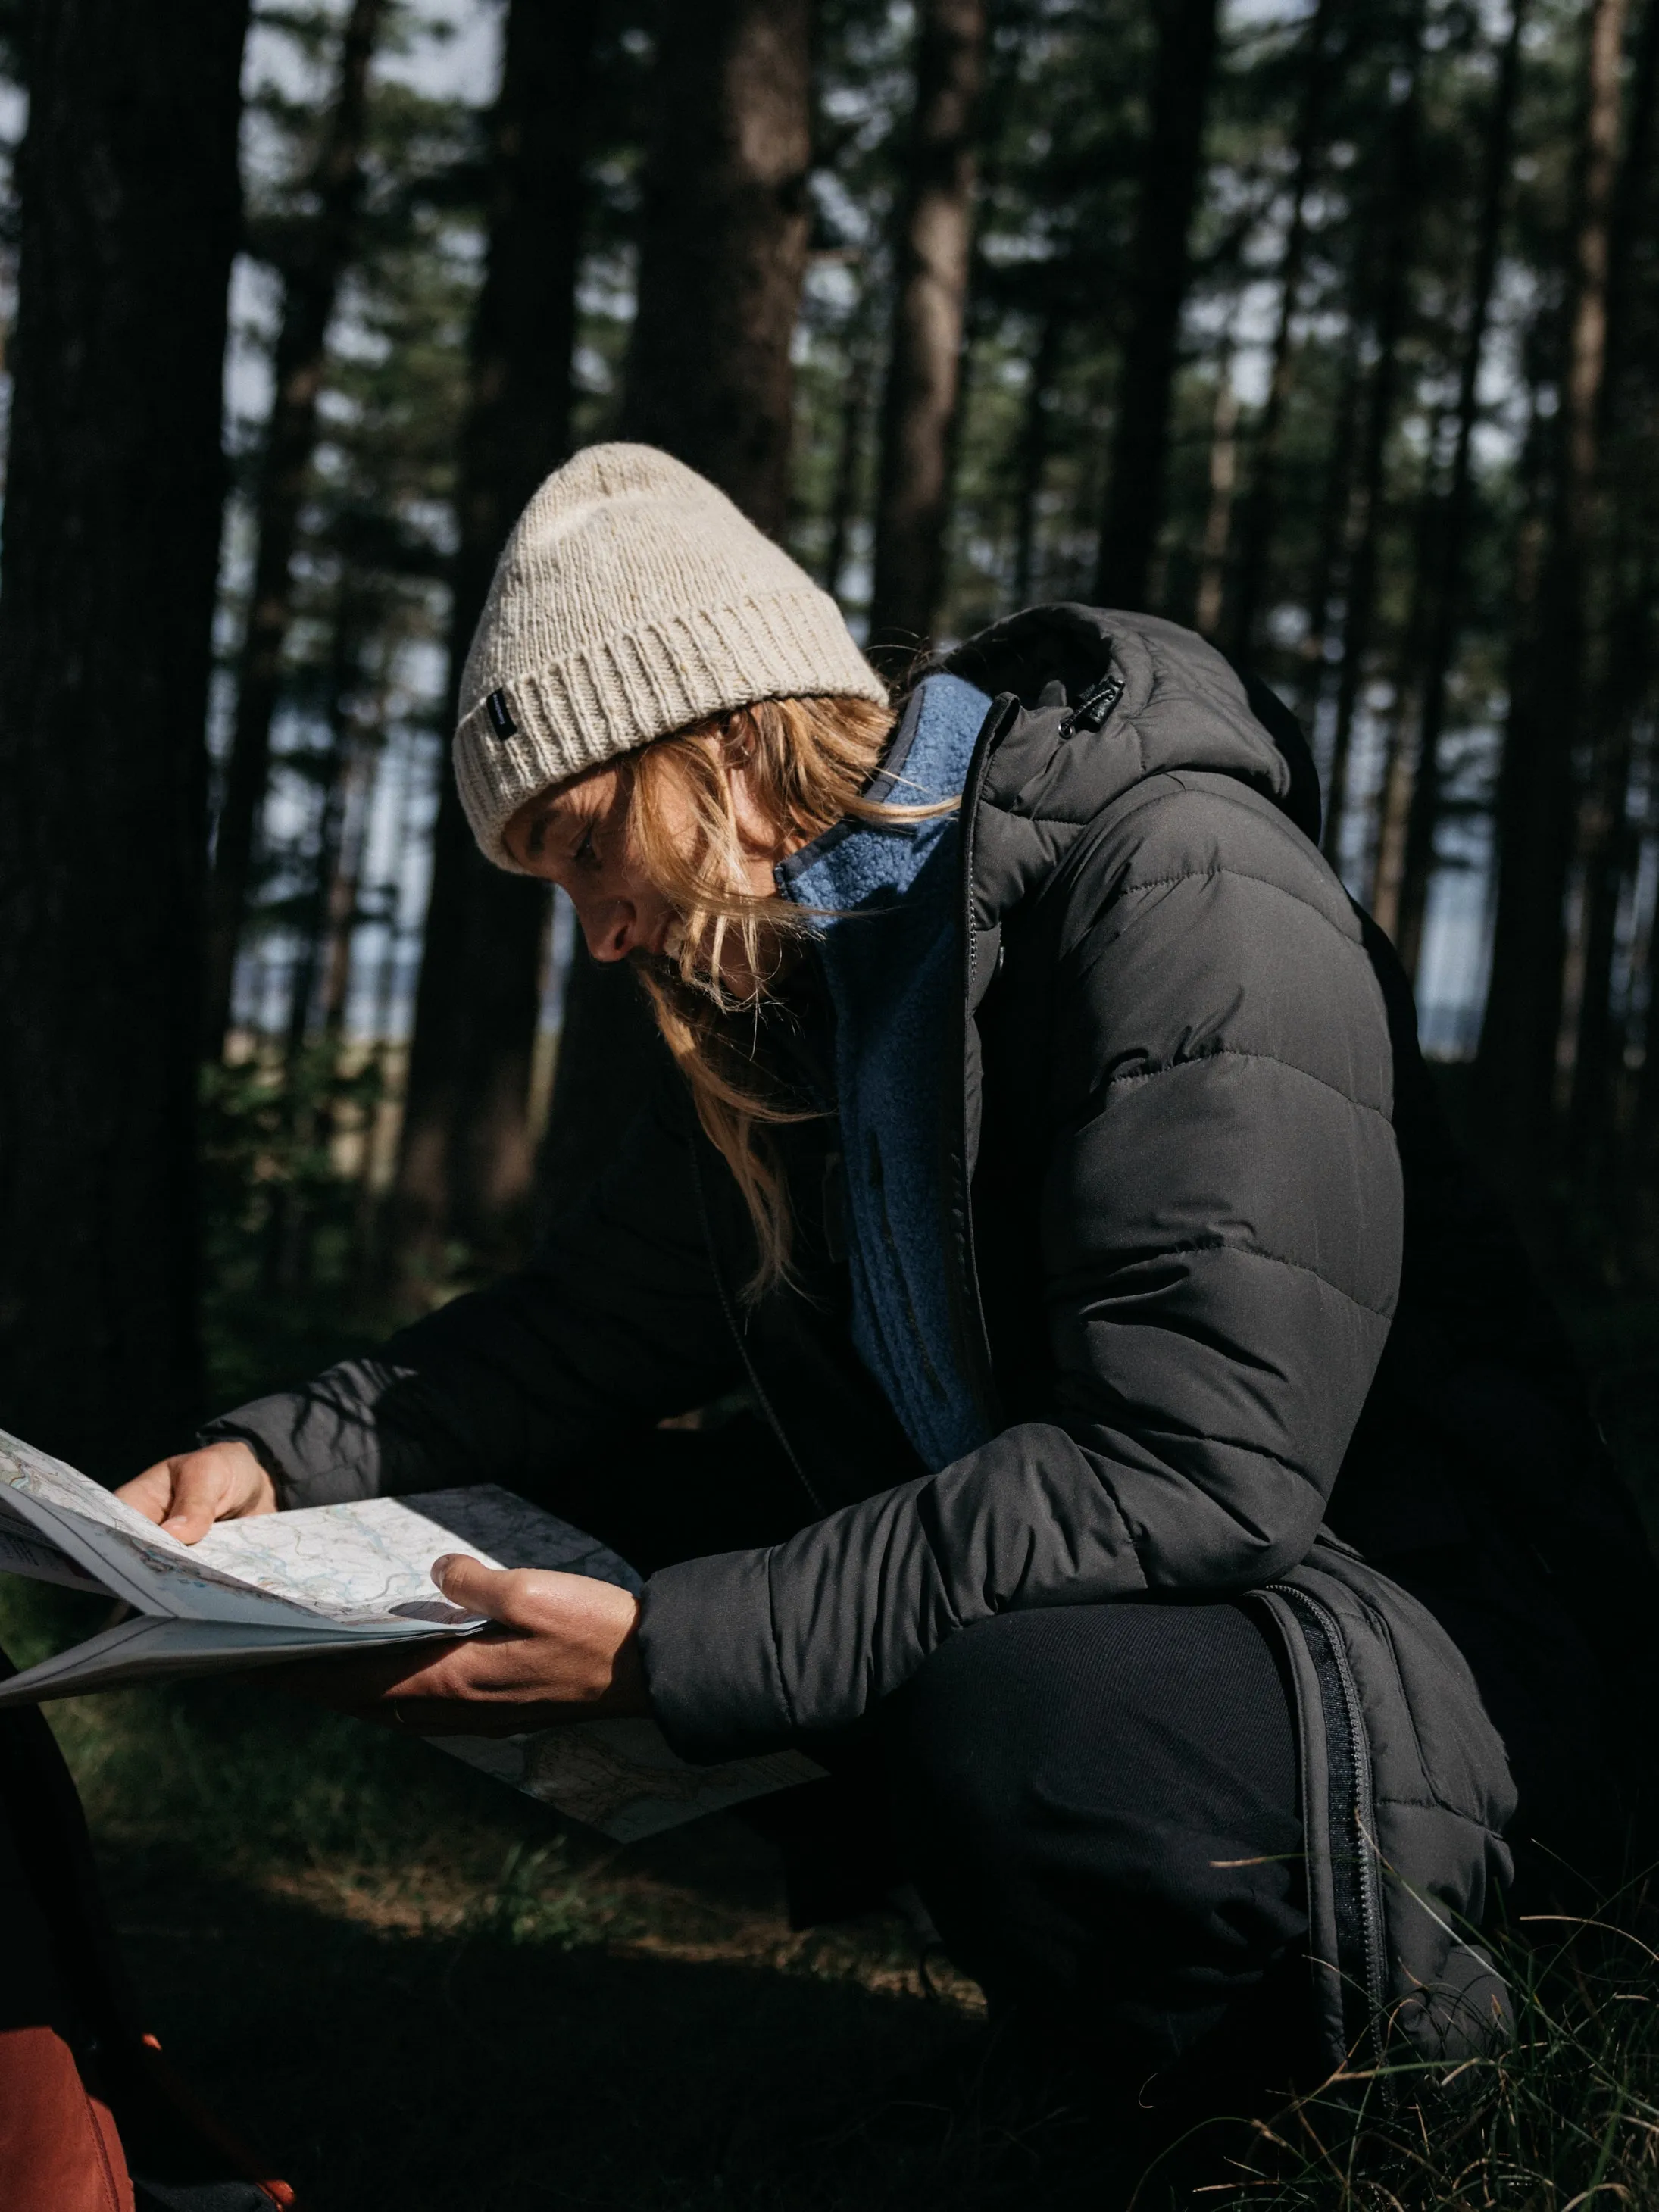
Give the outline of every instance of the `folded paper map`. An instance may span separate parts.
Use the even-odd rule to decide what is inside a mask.
[[[191,1547],[170,1536],[89,1478],[0,1431],[0,1569],[112,1596],[132,1612],[79,1646],[0,1681],[0,1709],[167,1676],[233,1670],[411,1640],[474,1633],[487,1624],[446,1601],[431,1581],[430,1566],[443,1553],[466,1553],[493,1567],[538,1567],[596,1576],[638,1593],[640,1578],[620,1557],[560,1518],[495,1486],[421,1494],[414,1502],[386,1497],[220,1522]],[[819,1775],[821,1770],[799,1753],[784,1753],[703,1769],[679,1760],[650,1720],[597,1721],[509,1738],[434,1737],[441,1748],[625,1842]]]

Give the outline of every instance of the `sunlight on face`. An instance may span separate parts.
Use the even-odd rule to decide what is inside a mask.
[[[502,833],[503,846],[520,867],[564,890],[571,901],[590,951],[598,961],[614,962],[637,952],[659,957],[671,951],[680,918],[668,898],[647,876],[627,834],[627,782],[613,764],[605,764],[535,795],[517,811]],[[755,805],[742,769],[728,769],[750,892],[761,898],[773,893],[775,864],[805,841],[780,837]],[[687,842],[695,833],[689,806],[684,818]]]

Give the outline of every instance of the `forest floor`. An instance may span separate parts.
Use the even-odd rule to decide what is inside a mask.
[[[900,2207],[1100,2207],[1127,2198],[1142,2154],[1058,2090],[994,2113],[939,2097],[935,2083],[976,2048],[983,2010],[975,1987],[917,1952],[897,1918],[793,1933],[771,1849],[733,1815],[708,1820],[622,1850],[414,1741],[296,1705],[253,1677],[94,1697],[48,1709],[85,1801],[122,1939],[151,2022],[173,2062],[298,2191],[304,2212],[520,2212],[541,2204],[601,2212],[896,2212]],[[1367,2088],[1282,2120],[1275,2133],[1236,2129],[1189,2154],[1182,2201],[1279,2208],[1503,2206],[1559,2212],[1598,2193],[1659,2209],[1659,1960],[1638,1943],[1575,1953],[1570,1931],[1565,1965],[1512,1960],[1526,1996],[1518,2054],[1459,2106],[1406,2097],[1354,2118]],[[1612,1305],[1581,1317],[1580,1334],[1613,1440],[1650,1510],[1659,1503],[1659,1310]],[[100,1617],[88,1600],[3,1578],[0,1643],[21,1665],[88,1633]],[[1173,2188],[1163,2167],[1137,2201],[1167,2205]]]
[[[301,1707],[249,1679],[100,1695],[49,1709],[86,1805],[118,1929],[150,2020],[171,2061],[299,2192],[304,2212],[506,2212],[546,2203],[609,2212],[969,2203],[982,2160],[952,2141],[882,2141],[878,2117],[906,2078],[970,2042],[983,2012],[977,1990],[935,1962],[923,1967],[896,1917],[799,1935],[789,1929],[772,1850],[735,1817],[714,1817],[623,1850],[577,1830],[422,1744]],[[0,1601],[0,1643],[22,1664],[96,1625],[82,1600],[9,1581]],[[995,2201],[1021,2180],[1019,2145],[1003,2144]]]

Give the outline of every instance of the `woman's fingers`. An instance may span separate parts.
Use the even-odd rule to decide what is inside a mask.
[[[115,1494],[149,1521],[159,1524],[165,1520],[172,1504],[174,1485],[173,1461],[165,1461],[151,1467],[118,1489]]]
[[[273,1513],[276,1509],[276,1486],[246,1443],[202,1444],[198,1451],[180,1451],[169,1460],[160,1460],[115,1491],[116,1495],[184,1544],[198,1544],[216,1520],[241,1520],[251,1513]]]
[[[167,1516],[161,1523],[163,1531],[189,1545],[198,1541],[217,1519],[234,1510],[227,1471],[215,1460],[205,1455],[189,1455],[174,1462],[174,1490]]]
[[[510,1626],[532,1626],[516,1620],[514,1585],[524,1571],[495,1570],[465,1554],[445,1554],[434,1562],[430,1571],[432,1580],[447,1601],[470,1613]]]
[[[246,1443],[228,1440],[161,1462],[117,1490],[116,1495],[183,1542],[196,1543],[218,1519],[275,1512],[278,1504],[271,1479]]]
[[[434,1561],[430,1571],[434,1581],[449,1601],[470,1612],[527,1634],[555,1633],[567,1638],[579,1637],[617,1618],[620,1606],[631,1620],[635,1602],[615,1585],[583,1576],[549,1570],[490,1568],[466,1554],[446,1554]]]
[[[196,1543],[227,1508],[222,1503],[227,1489],[226,1474],[210,1452],[183,1455],[154,1466],[117,1491],[116,1495],[170,1534],[186,1543]]]
[[[434,1562],[431,1574],[447,1599],[493,1623],[476,1635],[419,1647],[386,1650],[283,1670],[289,1685],[303,1694],[350,1711],[372,1711],[407,1725],[410,1710],[428,1732],[442,1733],[446,1727],[500,1733],[605,1712],[644,1714],[650,1707],[634,1633],[640,1607],[628,1591],[596,1579],[544,1571],[490,1569],[465,1555],[449,1554]]]
[[[493,1627],[471,1638],[421,1646],[416,1653],[396,1648],[304,1662],[282,1669],[282,1684],[306,1699],[424,1733],[465,1732],[507,1733],[575,1717],[572,1682],[556,1652],[538,1648],[540,1639]]]

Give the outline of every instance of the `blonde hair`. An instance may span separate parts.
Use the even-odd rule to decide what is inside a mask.
[[[758,896],[750,889],[732,778],[741,770],[749,798],[767,823],[791,848],[811,840],[848,815],[870,823],[923,819],[953,810],[955,799],[906,805],[866,797],[896,719],[892,710],[854,697],[764,700],[713,717],[648,745],[621,763],[628,839],[634,856],[678,915],[680,935],[668,961],[639,968],[665,1042],[688,1082],[702,1128],[729,1164],[752,1221],[758,1261],[744,1294],[751,1300],[788,1276],[793,1229],[781,1170],[769,1131],[814,1118],[817,1110],[787,1096],[759,1056],[759,1017],[787,961],[789,943],[812,933],[814,915],[775,891]]]

